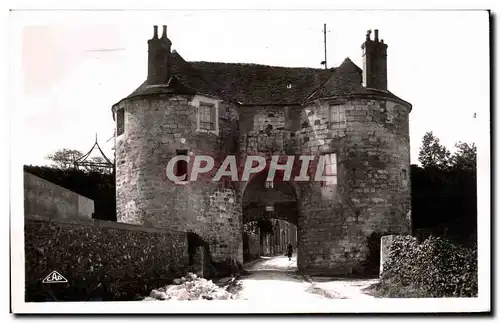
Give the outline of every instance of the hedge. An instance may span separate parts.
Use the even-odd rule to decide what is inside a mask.
[[[381,275],[377,293],[381,297],[464,297],[477,297],[478,290],[477,281],[477,247],[464,247],[455,245],[447,239],[431,236],[420,244],[415,237],[403,236],[396,236],[389,250],[389,256],[384,265],[384,270]]]

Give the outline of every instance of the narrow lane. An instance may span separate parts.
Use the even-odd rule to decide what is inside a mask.
[[[296,274],[297,267],[295,255],[290,262],[286,256],[277,256],[275,257],[264,257],[243,267],[251,274],[242,278],[241,282],[243,289],[240,293],[240,298],[248,300],[253,300],[261,302],[297,302],[297,300],[312,301],[326,298],[323,296],[315,293],[307,292],[312,287],[309,282],[304,281],[302,277]]]
[[[241,284],[243,288],[239,294],[242,299],[273,302],[304,301],[309,301],[331,299],[362,299],[374,298],[362,290],[378,281],[375,279],[345,279],[322,277],[312,277],[312,283],[304,280],[302,276],[297,274],[297,269],[296,256],[294,255],[291,260],[284,256],[264,257],[243,266],[251,274],[241,278]]]

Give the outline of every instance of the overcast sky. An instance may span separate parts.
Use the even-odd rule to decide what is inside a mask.
[[[147,41],[152,35],[154,24],[168,25],[168,34],[176,50],[187,60],[253,63],[294,67],[320,67],[324,56],[322,24],[327,23],[327,57],[329,67],[338,66],[347,56],[362,68],[361,45],[368,29],[379,29],[379,35],[388,45],[388,86],[390,91],[414,105],[410,116],[411,162],[418,163],[418,149],[425,131],[433,131],[450,150],[457,141],[477,142],[478,132],[489,133],[489,76],[488,17],[487,12],[452,11],[448,12],[418,11],[323,11],[290,12],[284,11],[200,11],[187,13],[179,12],[104,12],[68,13],[32,12],[28,14],[16,13],[12,19],[12,50],[18,53],[11,56],[13,72],[20,91],[13,91],[15,108],[11,110],[19,119],[22,127],[23,153],[22,159],[25,164],[44,164],[46,155],[60,148],[72,148],[85,152],[93,145],[96,132],[103,150],[112,158],[112,140],[107,143],[115,131],[110,107],[131,92],[146,79],[147,67]]]

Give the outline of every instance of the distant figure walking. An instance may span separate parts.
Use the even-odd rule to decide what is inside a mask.
[[[291,243],[289,243],[287,249],[287,255],[289,259],[290,262],[291,260],[291,259],[293,252],[293,248]]]

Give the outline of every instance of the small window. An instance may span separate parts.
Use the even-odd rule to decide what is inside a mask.
[[[327,179],[323,182],[323,186],[331,186],[337,184],[337,164],[336,155],[335,153],[325,154],[324,171],[323,173],[326,178]]]
[[[122,108],[120,109],[118,109],[116,114],[117,130],[117,136],[119,136],[123,134],[124,132],[124,124],[125,126],[124,117],[124,109]]]
[[[187,161],[183,160],[179,160],[175,165],[174,175],[180,177],[186,175],[184,181],[187,181],[188,165]],[[187,156],[187,150],[177,150],[177,155]]]
[[[330,106],[330,123],[331,123],[333,127],[344,125],[346,121],[345,114],[345,109],[343,105],[334,105]]]
[[[402,181],[402,185],[406,186],[408,182],[407,183],[408,179],[407,171],[406,169],[402,169],[402,173],[401,175]]]
[[[216,130],[216,110],[215,105],[206,103],[200,103],[199,108],[199,119],[200,129],[212,131]]]

